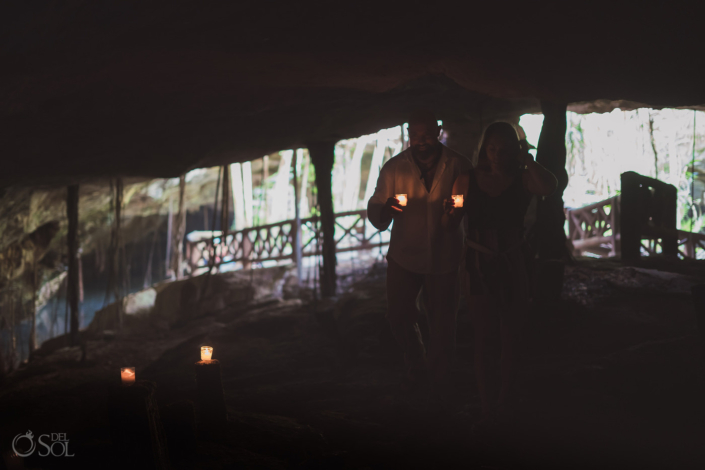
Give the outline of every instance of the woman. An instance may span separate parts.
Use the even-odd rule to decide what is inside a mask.
[[[558,184],[555,176],[533,160],[525,140],[520,141],[512,125],[505,122],[495,122],[486,129],[480,149],[477,167],[459,176],[455,181],[452,194],[464,196],[464,207],[454,207],[453,199],[444,200],[445,213],[441,222],[447,230],[456,230],[464,217],[466,222],[466,246],[465,267],[467,271],[465,291],[475,330],[475,370],[482,411],[481,426],[494,420],[495,413],[506,414],[511,405],[513,383],[516,373],[517,349],[520,330],[528,305],[527,247],[524,238],[524,216],[533,195],[545,196],[552,193]],[[490,364],[491,352],[497,349],[501,346],[500,374],[501,386],[498,393]]]

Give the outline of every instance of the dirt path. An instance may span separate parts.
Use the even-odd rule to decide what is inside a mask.
[[[384,269],[376,269],[350,293],[341,297],[331,315],[295,300],[255,306],[236,306],[168,331],[145,330],[111,340],[89,341],[87,362],[81,363],[79,349],[63,349],[15,373],[0,390],[0,450],[6,452],[13,437],[29,429],[35,433],[66,432],[77,457],[72,460],[28,458],[27,467],[56,468],[110,468],[112,448],[105,410],[108,383],[117,381],[117,367],[135,364],[139,378],[156,381],[160,406],[182,400],[195,400],[194,366],[200,344],[211,343],[221,364],[229,418],[228,431],[214,439],[200,439],[194,463],[171,462],[177,468],[439,468],[458,466],[484,468],[705,468],[705,407],[701,351],[688,288],[701,280],[699,264],[677,274],[587,261],[567,270],[563,301],[553,305],[533,308],[527,331],[527,348],[520,380],[521,403],[515,424],[483,440],[471,438],[470,429],[478,408],[472,369],[472,326],[465,311],[460,311],[454,397],[443,403],[426,394],[402,395],[398,390],[401,356],[383,336],[385,308]]]

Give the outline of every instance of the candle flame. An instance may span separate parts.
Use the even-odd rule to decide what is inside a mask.
[[[208,346],[204,346],[202,347],[201,348],[201,360],[204,361],[210,361],[212,357],[213,349],[213,347]]]

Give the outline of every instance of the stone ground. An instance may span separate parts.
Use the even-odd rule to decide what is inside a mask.
[[[693,283],[705,282],[705,265],[699,261],[675,263],[649,259],[638,267],[625,267],[613,261],[581,259],[575,266],[567,267],[563,298],[555,304],[532,307],[520,383],[520,403],[515,423],[481,439],[472,436],[470,430],[479,408],[472,371],[472,328],[465,307],[459,313],[458,345],[454,395],[442,402],[423,392],[404,396],[398,388],[402,357],[383,333],[385,308],[384,264],[377,265],[333,306],[304,304],[299,299],[233,306],[169,330],[142,329],[111,339],[88,340],[86,361],[80,362],[80,349],[65,348],[38,358],[9,377],[0,390],[0,449],[6,458],[13,436],[31,430],[36,435],[53,432],[67,433],[74,458],[29,457],[25,463],[26,468],[111,468],[113,451],[106,412],[109,383],[118,383],[118,367],[136,365],[138,378],[156,381],[160,407],[181,400],[196,400],[193,365],[199,358],[199,345],[212,344],[223,369],[223,380],[229,416],[228,429],[215,438],[200,437],[192,463],[171,459],[174,468],[342,468],[349,469],[424,468],[705,468],[705,392],[702,354],[689,289]]]

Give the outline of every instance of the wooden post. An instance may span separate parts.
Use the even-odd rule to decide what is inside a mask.
[[[157,406],[156,396],[156,384],[146,381],[137,381],[133,385],[113,388],[109,400],[108,407],[110,422],[110,432],[116,453],[115,458],[123,468],[141,468],[159,470],[169,468],[168,452],[167,445]]]
[[[227,424],[227,408],[225,402],[219,360],[213,360],[196,362],[195,366],[197,386],[197,394],[200,412],[200,422],[207,427],[210,426],[221,427]]]
[[[297,273],[297,282],[300,286],[302,278],[302,259],[301,236],[300,202],[300,190],[298,182],[298,173],[297,169],[298,161],[298,157],[301,153],[301,149],[295,149],[293,156],[293,163],[294,205],[294,210],[295,214],[293,228],[294,235],[293,250]]]
[[[68,187],[67,204],[68,232],[67,236],[68,256],[68,298],[70,310],[70,337],[71,345],[78,345],[78,340],[79,326],[78,322],[79,294],[78,225],[78,215],[79,185],[72,185]]]
[[[611,256],[621,256],[621,196],[617,196],[613,197],[612,201],[610,214],[612,234],[611,236],[612,240],[612,249]]]
[[[192,467],[197,448],[196,426],[195,417],[194,405],[192,401],[185,400],[169,404],[160,409],[160,413],[172,460],[183,462]]]
[[[544,166],[555,175],[558,181],[558,186],[553,194],[538,201],[537,214],[538,255],[541,260],[554,259],[565,259],[567,254],[566,241],[564,226],[565,220],[563,198],[563,193],[568,183],[568,176],[565,168],[566,162],[565,136],[567,126],[566,113],[567,105],[563,103],[550,103],[542,100],[541,105],[544,118],[537,149],[537,162]]]
[[[670,229],[669,232],[662,237],[662,251],[663,255],[669,256],[674,259],[678,259],[678,246],[677,223],[677,206],[678,202],[677,189],[672,185],[665,184],[657,188],[657,195],[661,200],[659,205],[661,209],[661,222],[665,228]]]
[[[676,221],[677,203],[677,191],[674,186],[652,178],[631,171],[621,174],[621,224],[622,260],[628,262],[636,261],[640,258],[642,238],[661,239],[662,254],[674,258],[678,257],[678,238]]]
[[[320,211],[323,245],[322,250],[323,264],[320,276],[320,282],[321,296],[326,297],[335,296],[337,286],[336,271],[335,216],[333,206],[331,176],[335,155],[334,156],[335,141],[309,143],[309,153],[315,168],[317,194]]]
[[[640,196],[639,175],[634,172],[626,172],[621,175],[621,180],[620,229],[621,257],[622,261],[633,262],[639,260],[641,248],[641,215],[643,211],[640,207]]]

